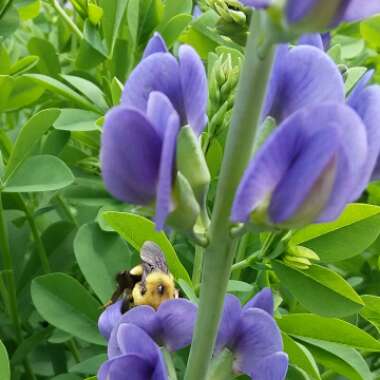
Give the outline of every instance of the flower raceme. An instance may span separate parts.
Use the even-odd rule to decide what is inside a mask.
[[[199,136],[206,124],[207,80],[204,67],[198,55],[190,46],[184,45],[179,48],[179,60],[169,53],[165,43],[159,34],[155,34],[149,42],[145,50],[142,61],[137,65],[125,84],[120,104],[108,112],[105,119],[101,150],[102,175],[107,188],[113,196],[122,201],[134,204],[147,205],[156,202],[156,210],[155,221],[158,229],[162,229],[168,214],[174,209],[172,196],[173,188],[176,178],[176,146],[181,127],[187,128],[193,136]]]
[[[366,83],[360,83],[346,103],[342,76],[333,61],[320,49],[310,46],[299,46],[291,49],[285,44],[278,48],[264,109],[263,118],[269,116],[275,119],[279,126],[264,143],[252,159],[247,168],[237,191],[232,210],[232,221],[237,222],[247,222],[251,218],[257,223],[292,228],[315,222],[324,222],[336,219],[348,203],[358,198],[367,185],[375,166],[380,150],[380,129],[378,123],[380,119],[380,86],[366,87]]]
[[[197,306],[184,299],[168,300],[161,304],[157,311],[149,306],[138,306],[122,314],[120,301],[109,307],[103,312],[99,319],[99,331],[108,339],[108,360],[103,364],[98,373],[98,380],[124,380],[127,372],[132,379],[143,380],[158,379],[162,380],[168,378],[166,366],[160,347],[164,347],[168,352],[175,352],[187,346],[191,343],[197,310]],[[287,370],[288,362],[287,356],[283,352],[281,335],[273,317],[273,297],[270,289],[265,289],[260,292],[242,308],[238,299],[231,295],[226,295],[224,311],[218,334],[214,357],[214,361],[218,361],[222,353],[227,352],[233,358],[232,362],[234,375],[243,372],[255,380],[283,380]]]

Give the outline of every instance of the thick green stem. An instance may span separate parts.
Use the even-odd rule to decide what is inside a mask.
[[[209,245],[205,253],[198,316],[187,369],[184,380],[205,380],[214,346],[233,260],[237,244],[231,238],[230,212],[236,190],[245,169],[251,157],[255,133],[260,120],[261,111],[266,92],[267,84],[272,65],[274,53],[274,47],[270,44],[264,51],[262,44],[265,40],[265,30],[266,14],[255,12],[252,22],[247,44],[245,61],[240,80],[234,108],[232,120],[227,139],[225,152],[209,232]]]

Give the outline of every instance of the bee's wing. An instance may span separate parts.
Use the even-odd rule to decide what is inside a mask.
[[[140,256],[143,263],[148,265],[151,271],[156,269],[160,270],[165,273],[168,273],[168,269],[165,257],[159,246],[153,242],[147,240],[143,245],[140,252]]]

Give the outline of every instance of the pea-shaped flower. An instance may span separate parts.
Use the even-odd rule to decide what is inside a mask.
[[[168,52],[164,41],[157,33],[148,43],[142,60],[133,71],[125,84],[120,104],[106,114],[101,147],[101,157],[102,173],[106,187],[114,197],[122,201],[134,204],[145,205],[156,203],[155,221],[158,229],[162,228],[167,216],[173,209],[172,193],[176,175],[176,150],[177,138],[181,127],[188,126],[197,137],[206,125],[207,81],[204,67],[198,55],[190,46],[184,45],[180,47],[178,60]]]
[[[165,362],[162,354],[159,348],[149,336],[148,334],[138,327],[132,324],[123,324],[118,331],[118,342],[120,350],[118,355],[109,357],[109,360],[104,363],[99,370],[97,376],[97,380],[123,380],[127,377],[136,380],[167,380],[168,376]]]
[[[380,101],[379,87],[375,87],[359,92],[346,105],[342,77],[333,62],[322,50],[309,46],[300,46],[290,50],[287,46],[281,46],[278,51],[271,79],[263,117],[272,116],[279,125],[254,156],[246,170],[237,192],[232,209],[232,221],[237,222],[246,222],[251,219],[258,224],[275,225],[289,228],[301,226],[309,223],[330,221],[337,218],[348,202],[355,200],[365,188],[379,155],[380,143],[377,121],[379,117]]]
[[[222,351],[226,351],[233,355],[233,371],[236,373],[243,373],[255,380],[283,380],[287,372],[288,364],[288,357],[283,351],[283,345],[280,331],[273,317],[273,300],[271,290],[267,288],[260,292],[249,302],[242,308],[239,301],[235,296],[227,295],[225,301],[224,310],[218,333],[215,352],[216,359],[221,355]]]

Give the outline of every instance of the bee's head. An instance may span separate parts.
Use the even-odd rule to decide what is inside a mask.
[[[178,292],[175,286],[174,281],[172,276],[167,274],[160,271],[156,271],[147,275],[144,284],[142,283],[137,284],[133,291],[133,297],[135,305],[149,305],[157,309],[161,303],[167,300],[178,298]]]

